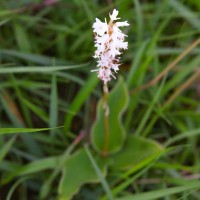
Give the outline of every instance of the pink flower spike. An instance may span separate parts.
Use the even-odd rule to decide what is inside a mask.
[[[110,20],[108,24],[105,18],[105,22],[101,22],[97,17],[93,25],[93,30],[95,37],[95,45],[96,49],[95,53],[93,57],[98,59],[97,64],[98,62],[97,68],[98,66],[98,69],[92,70],[92,72],[97,71],[97,75],[104,83],[105,84],[109,81],[110,81],[112,77],[114,78],[116,77],[112,74],[117,72],[119,70],[120,62],[119,64],[120,59],[121,51],[128,48],[128,42],[124,42],[126,35],[121,31],[119,27],[128,26],[129,26],[128,22],[127,21],[121,22],[115,22],[117,23],[113,22],[121,18],[117,18],[118,12],[115,8],[112,14],[110,14]]]

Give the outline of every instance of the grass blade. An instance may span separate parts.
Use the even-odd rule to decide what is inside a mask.
[[[109,186],[99,168],[90,151],[89,152],[89,148],[85,145],[84,147],[89,158],[98,176],[105,191],[109,200],[114,200],[112,194],[112,193]]]
[[[191,184],[183,186],[176,187],[164,189],[159,190],[155,191],[148,192],[134,195],[132,195],[125,197],[119,198],[116,200],[154,200],[158,198],[165,197],[165,196],[174,194],[182,192],[193,189],[197,189],[200,188],[200,183],[191,183]]]

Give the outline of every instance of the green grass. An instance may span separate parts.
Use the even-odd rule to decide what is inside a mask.
[[[63,169],[67,169],[71,156],[81,149],[87,152],[82,162],[94,169],[94,174],[87,172],[91,177],[91,181],[85,181],[73,197],[74,200],[118,199],[124,200],[128,199],[145,200],[155,199],[168,200],[199,200],[200,192],[199,172],[200,166],[199,148],[200,138],[200,47],[200,3],[196,0],[166,0],[160,1],[146,0],[61,0],[52,5],[45,4],[41,1],[25,0],[27,1],[1,0],[0,5],[0,172],[0,199],[17,200],[60,199],[59,186],[61,180],[64,176]],[[117,170],[106,165],[112,164],[112,159],[103,158],[103,164],[99,161],[101,157],[92,147],[90,137],[90,131],[95,120],[97,103],[102,96],[102,84],[91,71],[96,67],[96,62],[93,57],[94,49],[92,26],[96,16],[103,20],[113,8],[117,8],[122,21],[128,20],[130,27],[124,29],[128,36],[129,48],[122,56],[122,65],[117,76],[122,76],[128,89],[130,98],[128,107],[122,118],[123,123],[127,134],[150,139],[158,143],[164,150],[123,170]],[[117,80],[112,80],[109,84],[110,91],[116,85]],[[85,171],[78,171],[76,176],[80,178]]]

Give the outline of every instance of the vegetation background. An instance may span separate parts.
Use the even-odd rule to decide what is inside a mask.
[[[175,200],[200,200],[200,161],[199,150],[200,117],[200,1],[196,0],[45,0],[0,0],[0,156],[0,199],[28,200],[49,199],[68,199],[72,198],[65,195],[65,190],[76,181],[77,177],[87,176],[89,167],[84,168],[81,158],[70,169],[68,160],[74,153],[84,148],[94,168],[98,178],[94,181],[79,181],[75,191],[72,199],[84,199],[91,200],[99,199],[148,200],[152,199]],[[122,65],[118,74],[124,81],[129,93],[129,104],[122,118],[126,133],[137,137],[145,141],[150,139],[162,148],[162,153],[156,158],[135,163],[125,170],[117,170],[107,169],[107,176],[100,170],[100,166],[94,159],[97,153],[90,145],[90,131],[95,119],[97,102],[102,96],[102,83],[96,78],[96,74],[89,72],[97,66],[93,57],[94,49],[92,25],[97,17],[103,20],[114,8],[118,9],[122,21],[128,20],[130,27],[124,29],[128,36],[129,48],[122,57]],[[132,152],[137,154],[137,159],[148,151],[148,144],[138,149],[136,144]],[[112,80],[109,84],[110,91],[117,84],[118,80]],[[72,178],[66,177],[67,169]],[[130,157],[125,157],[126,162]]]

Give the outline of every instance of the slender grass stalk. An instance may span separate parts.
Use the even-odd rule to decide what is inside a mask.
[[[95,171],[96,171],[96,173],[100,180],[103,188],[105,190],[107,197],[108,200],[114,200],[111,190],[111,189],[104,176],[99,168],[99,167],[92,155],[92,154],[89,149],[87,145],[84,145],[85,150],[91,162],[92,166],[93,166]]]
[[[104,83],[103,88],[103,102],[104,118],[104,122],[105,134],[104,132],[105,136],[105,142],[103,155],[105,155],[105,157],[108,153],[108,149],[110,140],[109,125],[109,113],[108,98],[109,91],[106,83],[105,85]]]

